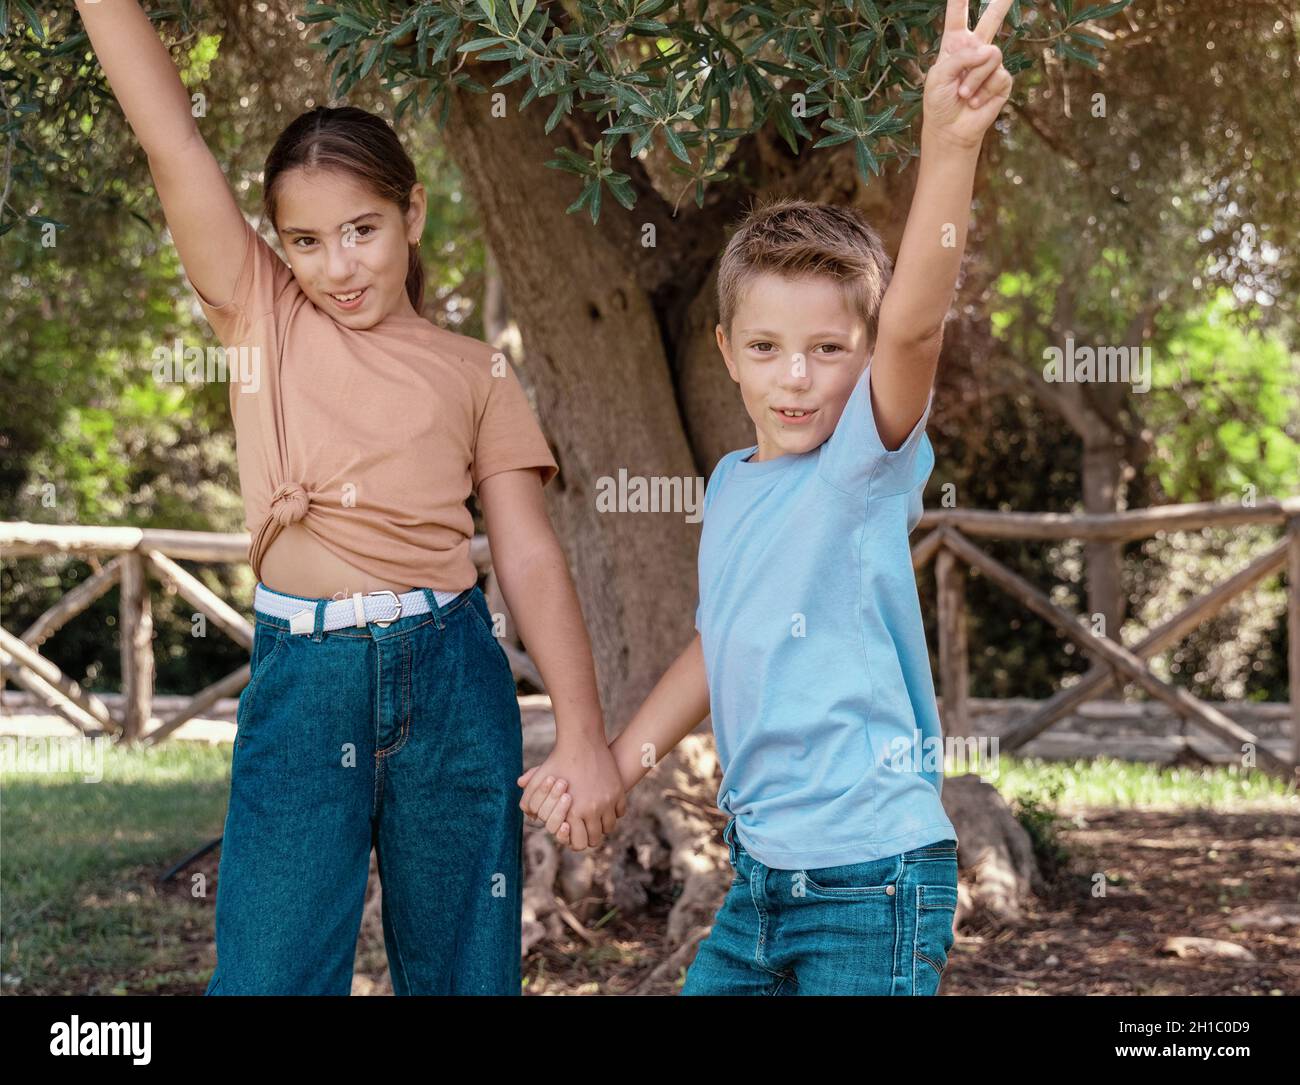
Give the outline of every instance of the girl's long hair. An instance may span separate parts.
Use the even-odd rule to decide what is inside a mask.
[[[409,210],[411,191],[417,180],[416,168],[391,127],[382,117],[352,106],[333,108],[320,106],[297,117],[279,136],[264,166],[264,209],[272,224],[276,225],[277,181],[286,171],[297,168],[338,170],[349,174],[372,189],[379,196],[397,204],[404,215]],[[417,245],[409,245],[406,291],[417,313],[422,310],[425,276]]]

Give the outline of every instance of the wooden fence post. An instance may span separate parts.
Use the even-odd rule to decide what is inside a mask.
[[[969,680],[965,592],[966,570],[949,548],[942,543],[936,556],[936,570],[940,673],[943,704],[943,729],[945,737],[969,737],[971,733],[968,706]]]
[[[140,551],[130,551],[124,555],[120,586],[119,637],[123,690],[122,738],[129,742],[138,741],[143,735],[151,714],[154,677],[153,628],[145,558]]]
[[[1288,593],[1288,644],[1289,687],[1292,727],[1292,766],[1300,777],[1300,515],[1289,519],[1287,523],[1288,555],[1287,567]]]

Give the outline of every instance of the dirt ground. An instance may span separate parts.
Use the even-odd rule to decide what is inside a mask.
[[[1050,879],[1050,896],[1030,901],[1022,929],[997,931],[959,930],[940,994],[948,995],[1001,994],[1234,995],[1300,994],[1300,814],[1270,812],[1162,812],[1065,808],[1057,836],[1070,858]],[[646,982],[652,970],[675,948],[664,943],[664,920],[670,902],[662,899],[648,914],[627,919],[614,915],[596,929],[594,946],[578,938],[539,945],[523,961],[528,994],[675,994],[682,973]],[[353,994],[390,994],[381,936],[367,921],[359,943]],[[1166,943],[1179,936],[1215,940],[1246,950],[1239,957],[1180,952]],[[210,969],[215,958],[210,924],[195,924],[195,967]],[[185,871],[205,870],[215,885],[217,852]],[[1104,896],[1098,894],[1099,874],[1105,874]]]

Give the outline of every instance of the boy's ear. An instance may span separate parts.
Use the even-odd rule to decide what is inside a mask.
[[[733,382],[740,383],[736,367],[731,354],[731,349],[722,325],[718,323],[715,329],[715,334],[719,349],[723,356],[726,367]]]

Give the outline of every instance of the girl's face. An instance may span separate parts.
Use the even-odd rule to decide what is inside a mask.
[[[297,168],[284,173],[278,180],[277,231],[295,277],[309,300],[339,323],[357,330],[371,328],[390,315],[415,312],[405,289],[410,246],[419,240],[425,223],[426,201],[422,184],[413,186],[409,209],[404,215],[396,203],[377,196],[359,180],[341,171]]]

